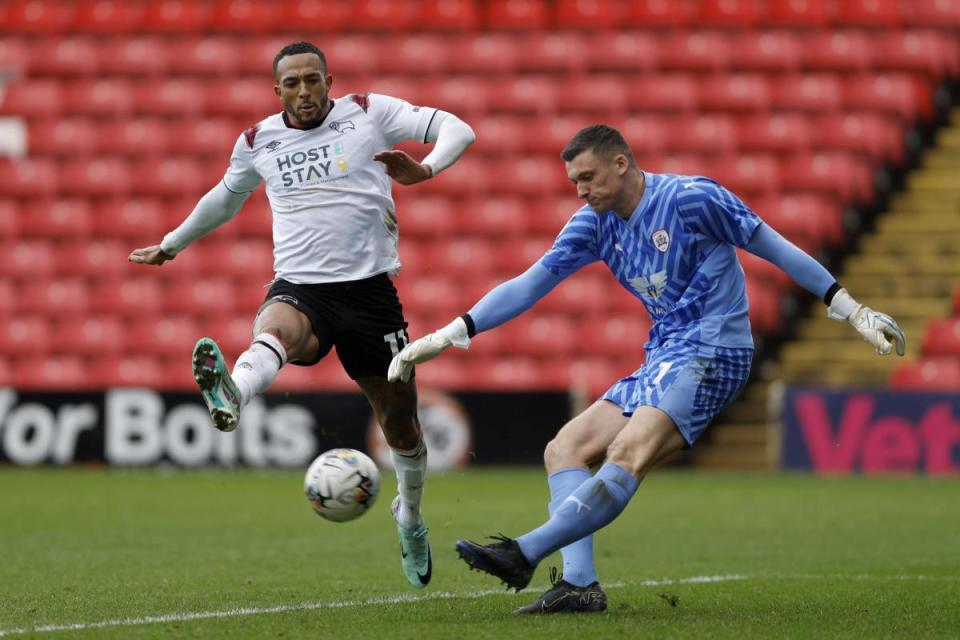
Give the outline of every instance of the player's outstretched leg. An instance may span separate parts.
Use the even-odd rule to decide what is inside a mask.
[[[212,339],[204,337],[197,342],[194,348],[192,362],[194,377],[198,385],[215,427],[224,432],[234,431],[238,423],[241,404],[240,392],[227,370],[226,364],[218,346]]]
[[[529,605],[516,609],[515,613],[522,614],[575,613],[588,613],[605,611],[607,607],[607,598],[598,581],[594,581],[586,586],[577,586],[566,581],[556,567],[552,567],[550,575],[552,586],[534,602]]]
[[[421,516],[419,523],[412,527],[407,527],[400,523],[400,512],[402,508],[402,500],[401,495],[397,495],[391,505],[391,512],[397,522],[397,527],[401,545],[401,558],[403,571],[406,578],[411,585],[416,588],[423,588],[428,584],[432,576],[432,557],[427,534],[428,530]]]
[[[533,575],[536,565],[530,563],[521,551],[516,540],[502,535],[490,536],[496,542],[484,545],[468,540],[459,540],[456,544],[456,549],[459,556],[473,569],[485,572],[498,578],[509,588],[519,591],[528,585]]]

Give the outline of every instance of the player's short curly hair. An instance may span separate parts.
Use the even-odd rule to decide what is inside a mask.
[[[303,41],[287,44],[277,53],[273,61],[273,72],[276,77],[279,62],[283,58],[287,56],[305,53],[312,53],[318,56],[320,60],[322,69],[326,74],[327,67],[327,63],[325,55],[318,47],[311,43]]]
[[[580,130],[562,150],[561,157],[565,162],[569,162],[585,151],[592,150],[596,155],[611,159],[618,154],[622,154],[626,156],[631,165],[636,164],[632,152],[627,142],[618,130],[609,126],[601,124],[596,124]]]

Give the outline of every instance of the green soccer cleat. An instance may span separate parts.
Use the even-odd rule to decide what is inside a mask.
[[[398,521],[397,526],[400,539],[402,564],[404,574],[409,583],[415,588],[423,588],[429,583],[432,576],[432,558],[429,543],[427,536],[428,530],[423,522],[417,527],[411,529],[401,526]],[[401,498],[398,494],[391,504],[391,512],[396,520]]]
[[[220,349],[212,339],[204,337],[197,342],[194,348],[192,361],[193,373],[214,425],[219,431],[230,432],[236,428],[239,420],[240,404],[240,393],[229,373]]]

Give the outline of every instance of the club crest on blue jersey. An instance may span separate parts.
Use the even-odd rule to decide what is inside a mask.
[[[657,230],[651,235],[651,239],[656,249],[665,254],[669,248],[670,237],[666,229],[662,228]]]

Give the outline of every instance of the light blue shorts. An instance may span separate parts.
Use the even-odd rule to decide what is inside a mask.
[[[682,341],[666,343],[647,353],[647,360],[638,370],[618,381],[601,397],[621,407],[625,416],[631,416],[638,406],[653,406],[667,413],[673,420],[689,446],[697,440],[715,416],[739,394],[748,380],[754,349],[717,347]]]

